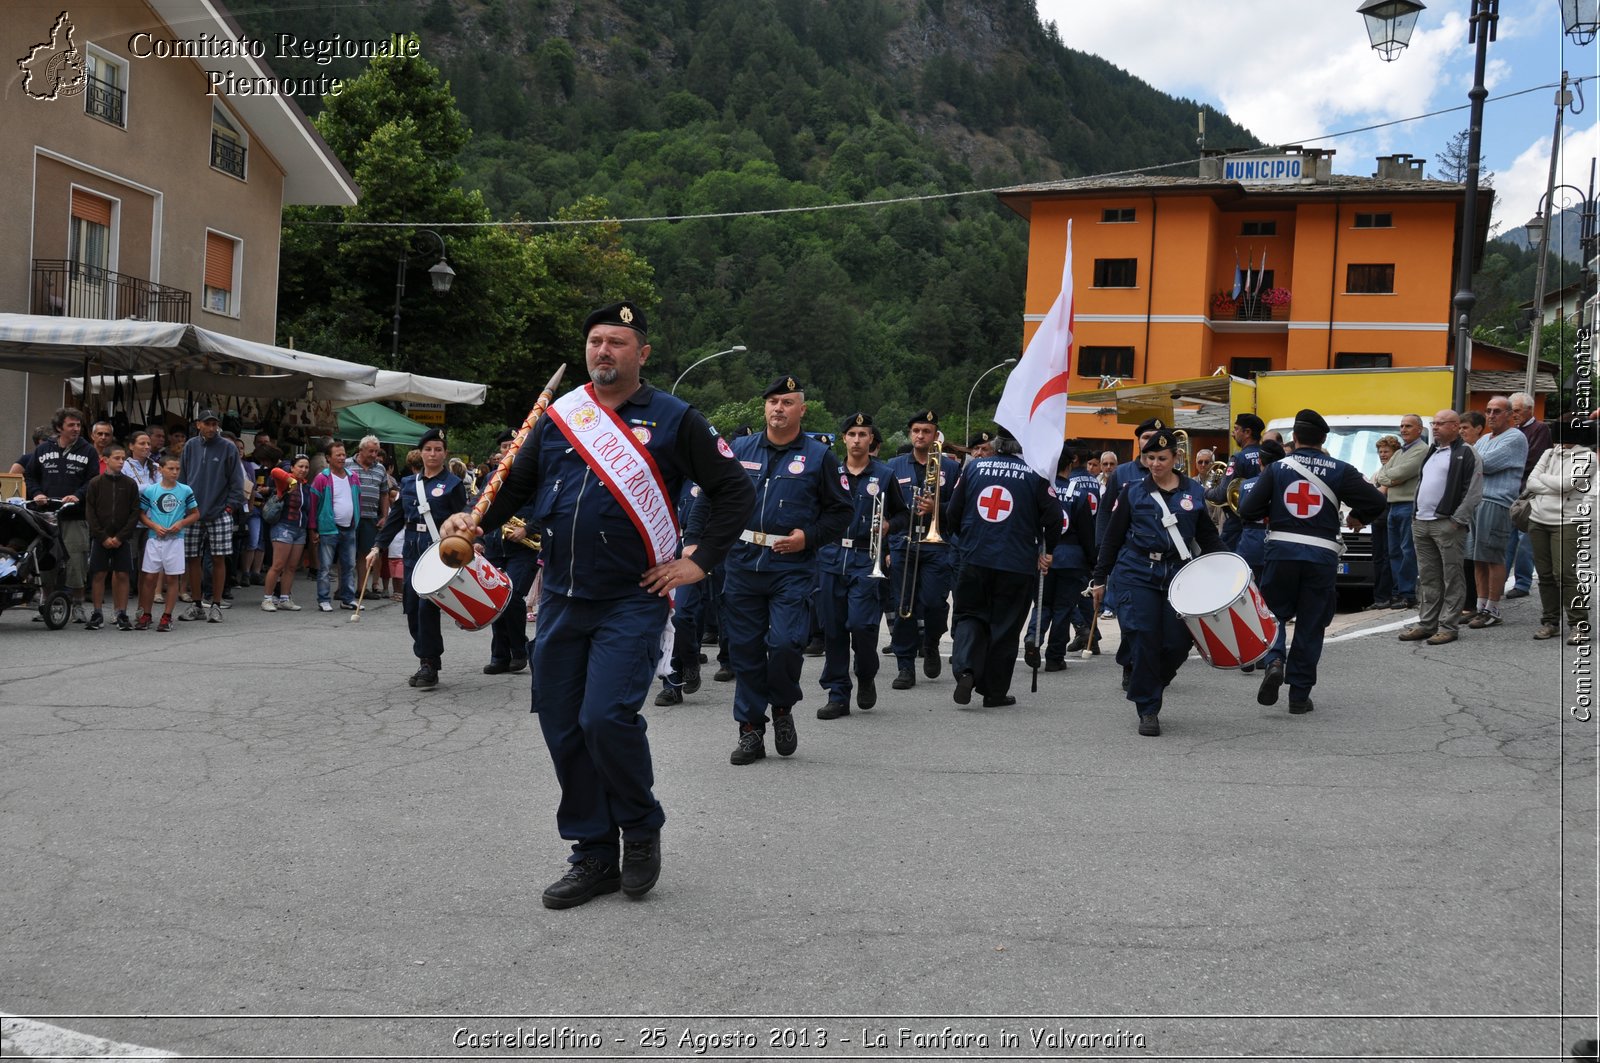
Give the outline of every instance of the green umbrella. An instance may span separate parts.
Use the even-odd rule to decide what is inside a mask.
[[[352,443],[367,435],[375,435],[381,443],[414,447],[429,427],[375,402],[365,402],[338,410],[339,437]]]

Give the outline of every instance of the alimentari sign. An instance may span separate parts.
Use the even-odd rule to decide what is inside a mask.
[[[1226,159],[1223,163],[1223,179],[1243,183],[1299,183],[1305,179],[1304,165],[1305,157],[1298,155],[1271,155],[1267,156],[1250,156]]]

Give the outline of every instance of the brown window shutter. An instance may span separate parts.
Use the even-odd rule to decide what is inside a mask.
[[[235,242],[225,237],[208,231],[206,241],[205,286],[231,292],[234,273],[234,264]]]
[[[81,219],[110,228],[111,224],[113,201],[73,187],[71,191],[71,215],[75,218]]]

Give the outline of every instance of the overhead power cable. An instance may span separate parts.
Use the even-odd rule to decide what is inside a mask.
[[[621,225],[766,216],[864,208],[953,199],[972,196],[1024,192],[1053,182],[1040,182],[865,200],[736,211],[579,219],[501,220],[462,222],[425,220],[405,221],[345,221],[303,220],[284,224],[360,228],[542,228],[590,226],[600,224]],[[1378,130],[1469,109],[1468,103],[1394,120],[1311,137],[1285,141],[1286,145],[1305,145]],[[1195,165],[1194,157],[1180,160],[1064,179],[1076,183],[1131,176]],[[1557,81],[1488,97],[1486,104],[1558,87]],[[1262,149],[1250,149],[1210,156],[1216,159],[1251,157]],[[1595,77],[1568,79],[1568,85],[1581,85]]]

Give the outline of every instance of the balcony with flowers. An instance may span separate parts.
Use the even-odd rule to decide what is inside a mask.
[[[1236,293],[1228,290],[1217,292],[1211,299],[1209,321],[1218,331],[1273,331],[1286,330],[1290,316],[1291,294],[1287,288],[1270,287],[1255,291],[1241,290]]]

